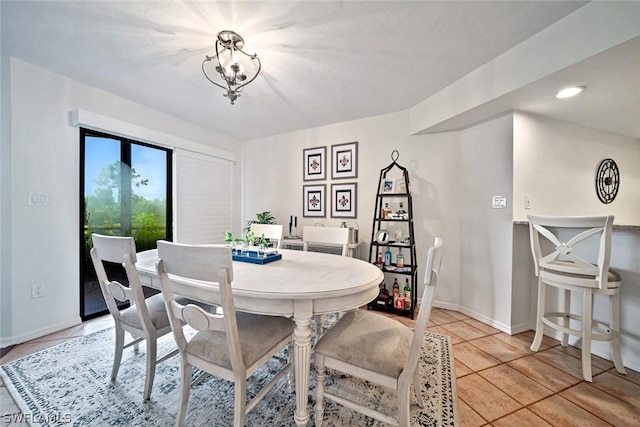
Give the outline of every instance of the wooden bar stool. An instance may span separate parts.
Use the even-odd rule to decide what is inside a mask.
[[[562,346],[568,346],[568,335],[580,336],[582,343],[582,368],[583,378],[587,381],[592,382],[591,363],[591,340],[610,341],[613,362],[618,372],[625,373],[620,346],[620,301],[619,290],[621,283],[620,275],[609,268],[612,230],[614,216],[572,217],[560,217],[529,215],[530,240],[536,275],[538,279],[538,299],[536,321],[536,331],[531,350],[538,351],[542,342],[544,326],[562,332]],[[593,295],[602,295],[609,298],[610,316],[608,325],[593,319]],[[564,295],[563,308],[561,312],[549,312],[546,307],[546,290],[549,285],[561,289]],[[571,291],[583,293],[582,314],[570,313]],[[590,262],[584,258],[590,244],[597,244],[596,260]],[[579,322],[580,328],[575,330],[571,325]]]

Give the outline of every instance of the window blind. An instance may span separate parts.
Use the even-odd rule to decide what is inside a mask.
[[[233,163],[227,160],[184,150],[176,150],[175,213],[175,223],[174,234],[176,242],[191,244],[224,243],[225,230],[231,230],[232,222],[232,187]]]

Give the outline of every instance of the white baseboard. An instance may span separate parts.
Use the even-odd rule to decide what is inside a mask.
[[[38,329],[29,331],[16,335],[5,337],[4,335],[0,340],[0,348],[5,348],[14,345],[20,344],[30,340],[38,338],[81,324],[82,322],[80,317],[74,317],[74,318]]]
[[[531,329],[528,324],[524,324],[509,326],[496,321],[486,316],[459,305],[445,302],[434,301],[433,307],[456,311],[460,312],[474,319],[493,327],[507,334],[512,335],[527,331]]]

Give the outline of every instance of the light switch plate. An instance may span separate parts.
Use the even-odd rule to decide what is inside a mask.
[[[492,207],[494,209],[505,209],[507,206],[507,200],[506,196],[493,196],[493,200]]]

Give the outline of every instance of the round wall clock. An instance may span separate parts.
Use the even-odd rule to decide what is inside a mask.
[[[604,159],[599,164],[596,171],[595,182],[596,193],[600,201],[605,204],[613,202],[618,193],[620,182],[620,173],[617,165],[613,159]]]

